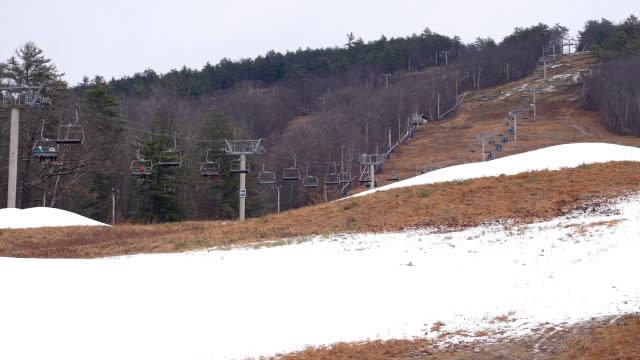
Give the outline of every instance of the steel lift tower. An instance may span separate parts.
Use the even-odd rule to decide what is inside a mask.
[[[239,156],[239,160],[231,163],[231,172],[240,174],[239,205],[239,220],[242,221],[245,219],[245,202],[247,193],[246,188],[246,175],[249,171],[246,156],[249,155],[263,154],[264,150],[260,145],[262,139],[254,140],[229,140],[225,139],[225,149],[226,155]]]
[[[0,100],[0,106],[4,108],[9,108],[11,112],[10,119],[9,159],[8,180],[7,208],[16,208],[17,178],[18,152],[20,110],[23,109],[33,108],[51,104],[51,99],[40,95],[42,86],[38,87],[12,87],[0,88],[1,99]]]

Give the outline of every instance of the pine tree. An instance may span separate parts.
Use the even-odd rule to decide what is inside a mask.
[[[9,58],[4,66],[3,77],[13,80],[17,86],[38,86],[49,83],[58,82],[63,74],[59,74],[55,65],[51,63],[51,59],[47,58],[43,55],[43,50],[37,47],[33,42],[29,41],[15,51],[15,55]]]

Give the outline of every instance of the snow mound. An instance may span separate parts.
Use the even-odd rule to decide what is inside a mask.
[[[553,146],[537,150],[509,156],[490,161],[458,165],[437,170],[394,183],[372,190],[365,191],[354,195],[354,197],[366,195],[379,191],[410,186],[494,176],[505,175],[513,175],[529,171],[552,170],[576,167],[583,164],[601,163],[615,161],[640,161],[640,148],[606,143],[573,143]]]
[[[108,226],[108,225],[62,209],[43,207],[35,207],[26,209],[8,208],[0,209],[0,229],[8,229],[50,227],[73,226]]]

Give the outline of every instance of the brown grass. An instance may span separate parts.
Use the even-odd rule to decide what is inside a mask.
[[[269,246],[267,241],[288,238],[303,239],[310,236],[341,233],[397,231],[409,228],[434,227],[441,229],[457,229],[510,218],[521,223],[558,216],[571,210],[596,211],[605,203],[599,197],[610,197],[640,190],[640,164],[632,162],[619,162],[555,171],[546,171],[420,186],[379,192],[368,196],[338,201],[248,220],[242,223],[235,221],[187,222],[153,225],[126,225],[111,227],[77,227],[4,230],[0,235],[0,256],[59,258],[87,258],[140,253],[177,252],[214,247],[255,244]]]
[[[626,315],[611,324],[605,319],[560,329],[553,327],[544,327],[534,334],[520,338],[505,338],[494,342],[474,341],[453,345],[438,345],[432,341],[422,340],[403,340],[377,341],[354,344],[341,343],[330,346],[308,348],[303,351],[277,356],[273,359],[293,360],[358,359],[452,360],[534,359],[545,360],[636,360],[640,358],[640,315]],[[489,334],[482,332],[473,335],[484,336]]]
[[[374,360],[397,359],[404,359],[408,356],[418,356],[426,353],[430,353],[429,347],[430,342],[423,340],[400,340],[380,341],[376,341],[361,343],[339,343],[325,347],[310,347],[300,352],[283,355],[279,355],[274,358],[281,360],[295,360],[299,359],[312,360],[342,360],[363,359]]]
[[[640,360],[640,317],[628,315],[618,319],[615,323],[606,325],[592,329],[586,335],[576,336],[567,341],[567,346],[566,354],[563,358],[567,360]]]

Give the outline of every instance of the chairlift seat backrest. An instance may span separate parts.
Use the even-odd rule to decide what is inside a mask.
[[[325,176],[324,183],[327,184],[333,185],[334,184],[339,184],[339,179],[338,174],[334,173],[330,173],[332,174],[326,174]]]
[[[351,179],[351,178],[349,173],[341,173],[337,176],[339,176],[339,183],[349,183]]]
[[[206,161],[201,164],[200,168],[200,172],[202,176],[216,176],[220,174],[220,166],[218,162]]]
[[[66,125],[60,125],[58,131],[58,135],[56,141],[59,144],[80,144],[84,142],[84,133],[82,125],[72,124],[68,124]]]
[[[41,159],[57,159],[59,154],[56,142],[50,139],[39,139],[34,143],[33,150],[34,156]]]
[[[303,178],[303,186],[306,187],[316,187],[319,185],[319,181],[317,176],[312,175],[308,175]]]
[[[295,167],[290,167],[292,168],[284,168],[283,170],[283,174],[282,176],[283,180],[299,180],[300,178],[300,171],[299,169]]]
[[[166,150],[160,153],[160,157],[157,164],[158,166],[167,167],[180,167],[182,164],[182,156],[180,152],[176,150],[172,149],[173,150]]]
[[[275,172],[269,171],[260,171],[258,175],[258,180],[259,184],[274,184],[275,182]]]
[[[248,160],[245,160],[245,168],[243,171],[241,168],[241,161],[238,159],[236,159],[231,161],[230,168],[230,172],[233,173],[249,173],[250,171],[250,165]]]
[[[130,166],[130,171],[131,175],[138,176],[148,176],[152,175],[153,165],[152,160],[137,159],[139,160],[133,160]]]

